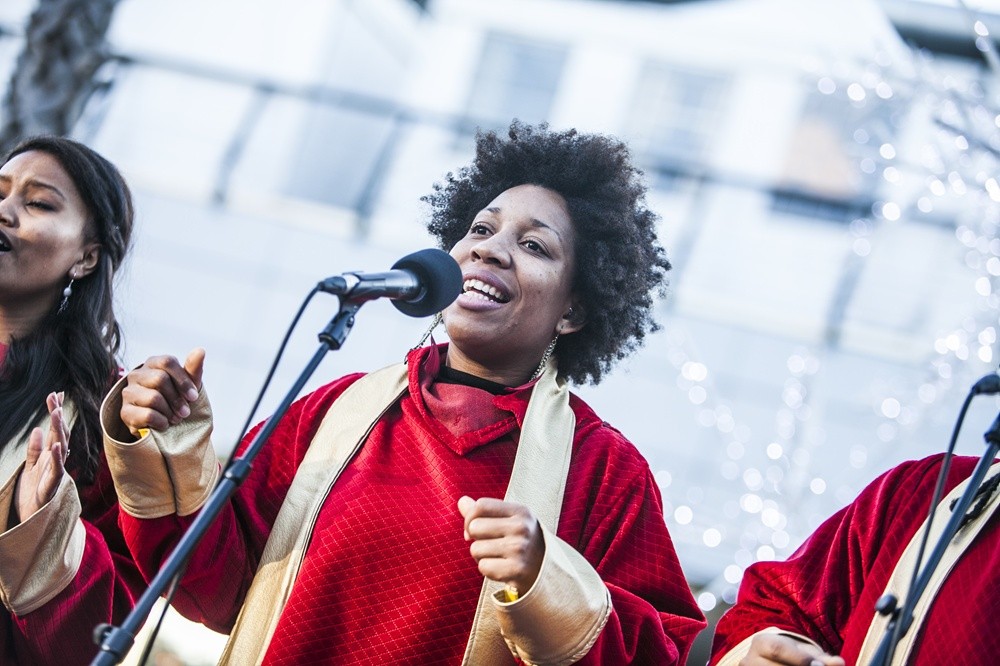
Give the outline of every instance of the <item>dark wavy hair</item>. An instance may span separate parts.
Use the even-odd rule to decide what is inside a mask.
[[[67,138],[55,136],[39,136],[22,141],[5,157],[5,163],[18,154],[33,151],[44,152],[57,160],[73,181],[86,207],[88,216],[87,241],[97,241],[101,246],[98,264],[90,274],[74,282],[66,307],[60,312],[57,304],[30,333],[11,340],[0,376],[0,445],[5,445],[28,427],[38,424],[47,412],[44,399],[51,391],[63,391],[74,404],[77,414],[70,438],[70,453],[67,465],[81,483],[92,482],[101,457],[102,439],[98,413],[101,401],[118,374],[117,353],[121,343],[121,332],[113,310],[113,279],[130,246],[134,215],[131,193],[124,179],[114,165],[87,146]]]
[[[655,234],[656,215],[645,207],[645,188],[640,171],[632,165],[630,152],[623,142],[606,135],[550,130],[547,124],[533,126],[514,120],[504,137],[493,131],[477,133],[474,162],[434,185],[434,193],[421,198],[432,207],[428,228],[444,249],[449,249],[466,235],[475,215],[506,189],[525,184],[539,185],[559,193],[566,201],[576,232],[576,268],[572,286],[586,314],[586,325],[576,333],[560,336],[556,352],[560,374],[581,385],[589,380],[596,385],[613,364],[639,348],[646,334],[659,329],[651,314],[654,295],[664,295],[670,263]]]

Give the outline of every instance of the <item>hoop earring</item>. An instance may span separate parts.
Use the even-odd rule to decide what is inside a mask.
[[[543,372],[549,359],[553,353],[560,336],[557,334],[550,343],[545,350],[537,368],[529,380],[529,382],[537,379]]]
[[[429,327],[424,333],[420,339],[410,350],[411,352],[422,347],[431,335],[434,330],[443,320],[443,314],[439,312],[434,315],[434,316]]]
[[[57,313],[61,313],[64,312],[68,304],[69,299],[72,293],[72,286],[75,279],[71,276],[69,282],[62,292],[63,297],[58,308]]]

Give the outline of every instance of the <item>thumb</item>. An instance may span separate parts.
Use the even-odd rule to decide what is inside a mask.
[[[184,362],[184,368],[195,384],[196,388],[200,390],[202,386],[202,377],[205,357],[207,352],[202,348],[198,347],[189,352]]]
[[[475,500],[468,496],[462,496],[458,501],[457,506],[459,511],[463,517],[467,518],[475,506]]]
[[[466,541],[470,541],[471,537],[468,530],[468,527],[471,515],[475,506],[475,500],[468,496],[464,495],[458,499],[457,507],[464,520],[463,531],[463,535]]]
[[[30,433],[28,445],[26,451],[26,455],[25,470],[29,469],[33,467],[37,464],[43,450],[43,434],[41,428],[35,426]]]

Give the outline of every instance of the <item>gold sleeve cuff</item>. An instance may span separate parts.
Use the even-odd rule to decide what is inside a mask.
[[[175,514],[183,516],[196,512],[207,499],[219,476],[220,465],[211,441],[213,426],[211,408],[204,388],[199,393],[198,399],[191,405],[191,413],[186,419],[162,432],[150,430],[137,440],[129,441],[128,429],[121,421],[122,392],[127,381],[124,377],[112,389],[101,406],[101,418],[106,456],[122,509],[131,516],[147,519]]]
[[[788,637],[807,644],[814,646],[822,651],[820,646],[806,636],[772,626],[757,632],[747,637],[724,655],[716,662],[716,666],[738,666],[741,660],[746,657],[749,651],[751,643],[756,636],[766,634],[774,634]]]
[[[0,600],[15,615],[23,616],[41,607],[62,591],[75,577],[82,561],[86,540],[86,531],[80,519],[81,506],[72,477],[64,473],[52,499],[33,514],[16,526],[0,534]],[[22,470],[22,464],[0,489],[0,515],[5,521],[10,513],[16,482]]]
[[[542,666],[571,664],[583,658],[589,651],[605,626],[612,610],[610,594],[598,574],[585,558],[568,544],[543,527],[542,531],[545,544],[545,555],[537,579],[530,589],[513,602],[506,602],[504,591],[499,591],[493,599],[501,632],[512,653],[527,664]]]

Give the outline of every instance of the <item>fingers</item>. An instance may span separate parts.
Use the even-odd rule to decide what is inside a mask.
[[[492,517],[476,516],[467,522],[466,531],[470,540],[478,540],[512,538],[528,539],[532,531],[530,522],[525,515],[517,514],[503,517]]]
[[[204,359],[204,349],[195,349],[188,356],[183,366],[174,356],[153,356],[144,364],[127,375],[127,385],[122,393],[121,419],[134,434],[141,428],[163,430],[189,416],[191,412],[189,404],[197,399],[200,385]]]
[[[70,431],[65,420],[63,405],[64,392],[52,393],[48,395],[46,401],[50,416],[50,426],[45,448],[52,450],[54,445],[59,444],[59,452],[57,458],[60,464],[64,465],[69,452]]]
[[[26,455],[25,469],[29,470],[39,463],[38,461],[43,450],[43,436],[41,428],[36,427],[32,429],[29,437]]]
[[[15,491],[16,500],[14,506],[16,510],[12,512],[15,525],[31,516],[52,499],[64,473],[63,459],[65,447],[63,443],[55,440],[50,441],[47,447],[43,442],[43,434],[41,428],[34,428],[29,436],[25,467],[17,479]]]
[[[521,593],[526,592],[531,586],[537,576],[529,579],[525,572],[524,560],[516,557],[514,553],[510,553],[505,550],[498,548],[490,555],[483,555],[476,550],[487,550],[479,547],[484,546],[492,542],[477,541],[472,544],[471,550],[480,573],[490,579],[505,583],[511,584]],[[526,553],[526,548],[517,552]]]
[[[65,470],[65,461],[68,454],[68,448],[64,443],[56,441],[52,443],[47,452],[51,458],[51,464],[44,466],[41,487],[49,498],[54,492],[58,482]]]
[[[458,507],[459,511],[465,520],[464,527],[464,537],[466,541],[470,541],[470,536],[467,527],[476,503],[471,497],[463,496],[458,500]]]
[[[200,389],[202,384],[202,376],[205,357],[206,353],[203,348],[194,348],[188,355],[185,360],[184,367],[193,382],[194,391],[193,395],[189,393],[188,398],[193,401],[197,398],[197,393]]]
[[[482,498],[475,500],[467,496],[459,498],[458,509],[465,519],[465,525],[466,539],[473,538],[493,538],[499,528],[497,523],[489,519],[500,519],[518,517],[522,519],[531,515],[525,506],[493,498]],[[475,520],[476,525],[474,530],[469,528]]]
[[[824,654],[824,655],[818,657],[814,657],[812,664],[812,666],[846,666],[846,662],[842,657]]]
[[[465,519],[464,528],[466,541],[470,541],[470,555],[476,560],[479,572],[490,579],[514,585],[523,592],[530,588],[537,577],[544,555],[544,545],[538,522],[526,506],[492,498],[481,498],[477,500],[464,496],[458,500],[458,509]]]
[[[740,663],[750,665],[762,665],[779,664],[787,666],[845,666],[842,658],[827,654],[815,646],[789,637],[777,634],[757,634],[752,640],[748,654]]]

